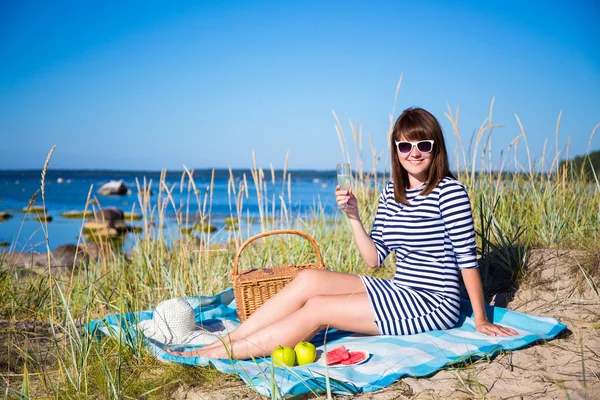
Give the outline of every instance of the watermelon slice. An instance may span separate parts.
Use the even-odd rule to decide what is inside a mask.
[[[336,348],[326,353],[327,365],[332,365],[337,364],[341,362],[350,358],[350,355],[344,345],[341,346]]]
[[[364,351],[349,351],[348,354],[349,354],[349,358],[340,362],[344,365],[352,365],[360,363],[364,361],[368,358],[368,353]]]

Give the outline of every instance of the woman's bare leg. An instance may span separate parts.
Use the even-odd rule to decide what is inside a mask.
[[[355,294],[321,295],[312,298],[300,309],[278,321],[251,334],[247,337],[236,341],[229,345],[224,346],[220,342],[215,346],[206,347],[189,352],[172,352],[172,354],[184,356],[203,356],[219,358],[228,358],[245,359],[270,355],[273,349],[281,345],[286,345],[292,347],[300,341],[310,340],[321,328],[328,327],[374,335],[380,334],[374,321],[367,292]]]
[[[228,342],[234,342],[244,338],[262,328],[282,319],[303,307],[310,298],[320,295],[327,295],[365,293],[365,288],[359,276],[331,271],[314,269],[301,270],[297,277],[266,302],[235,330],[221,340]],[[216,347],[223,345],[215,341],[211,346]]]

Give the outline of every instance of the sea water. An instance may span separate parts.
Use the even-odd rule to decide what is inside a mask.
[[[47,226],[51,250],[62,244],[77,243],[83,220],[62,218],[61,214],[68,211],[83,211],[89,194],[99,203],[88,208],[88,212],[107,207],[116,207],[126,212],[141,213],[140,201],[144,201],[144,197],[139,197],[137,184],[143,185],[144,179],[149,182],[152,193],[149,200],[152,206],[156,208],[158,199],[160,172],[110,171],[59,171],[49,170],[45,177],[44,198],[47,214],[54,218]],[[204,207],[204,198],[208,199],[205,212],[210,212],[211,222],[219,231],[210,238],[214,242],[225,241],[231,233],[223,229],[225,218],[231,215],[236,216],[236,199],[228,182],[230,178],[228,170],[216,170],[212,190],[212,205],[208,200],[213,170],[194,171],[194,183],[198,192],[188,191],[188,179],[182,183],[182,172],[167,173],[164,184],[172,192],[169,200],[163,188],[162,198],[165,208],[166,224],[165,229],[176,236],[179,232],[175,217],[176,213],[195,214]],[[317,207],[323,209],[326,214],[333,215],[338,212],[335,200],[335,171],[287,171],[291,176],[291,186],[288,191],[288,182],[283,180],[283,173],[275,170],[275,182],[271,178],[271,174],[266,170],[266,199],[263,204],[268,210],[268,215],[282,215],[282,202],[289,217],[311,217]],[[34,220],[35,214],[27,214],[20,212],[40,188],[41,171],[0,171],[0,211],[8,211],[13,217],[0,223],[0,242],[9,242],[13,251],[45,251],[45,233],[46,225]],[[247,170],[233,170],[236,191],[245,176],[248,184],[248,198],[243,197],[243,218],[250,216],[254,221],[251,231],[260,231],[258,199],[251,172]],[[111,180],[122,180],[131,192],[122,196],[100,196],[97,192],[100,187]],[[42,193],[38,192],[33,205],[42,206]],[[132,225],[141,226],[142,221],[133,221]]]

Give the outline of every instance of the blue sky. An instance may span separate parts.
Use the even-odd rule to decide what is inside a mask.
[[[459,128],[465,143],[487,117],[491,101],[495,97],[494,123],[505,125],[492,133],[493,167],[499,164],[500,154],[520,132],[515,113],[523,124],[533,159],[539,161],[547,138],[550,157],[554,157],[556,119],[562,110],[558,148],[564,156],[570,136],[569,155],[584,154],[593,127],[600,122],[600,7],[595,1],[460,1],[321,2],[241,1],[113,2],[0,1],[0,138],[2,142],[0,169],[41,168],[51,145],[57,145],[51,168],[164,169],[227,167],[250,168],[254,149],[259,165],[282,168],[289,148],[289,169],[332,169],[341,157],[332,110],[337,113],[351,144],[350,121],[358,122],[364,131],[362,156],[368,164],[371,156],[368,134],[387,165],[387,132],[399,76],[404,76],[393,117],[409,106],[422,106],[437,116],[445,130],[449,151],[453,153],[457,142],[445,113],[460,106]],[[600,131],[593,139],[591,149],[600,150]],[[519,159],[525,160],[523,145],[519,143]]]

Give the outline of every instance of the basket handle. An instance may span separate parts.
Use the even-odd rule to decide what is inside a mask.
[[[305,233],[297,230],[273,230],[275,231],[264,232],[253,236],[248,239],[242,244],[237,253],[234,259],[234,266],[233,270],[232,275],[238,275],[238,264],[239,258],[243,250],[252,242],[260,238],[272,235],[281,234],[295,234],[303,237],[309,241],[313,247],[315,251],[319,265],[324,268],[324,264],[322,258],[321,253],[318,246],[316,242],[312,237]]]

